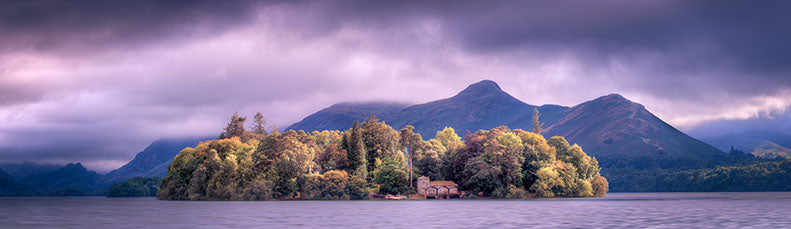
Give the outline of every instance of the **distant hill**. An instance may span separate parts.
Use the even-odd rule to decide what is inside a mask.
[[[141,152],[136,155],[131,161],[119,168],[112,171],[100,178],[99,183],[111,184],[120,181],[135,177],[163,177],[167,175],[167,170],[174,157],[183,149],[187,147],[195,147],[199,142],[212,139],[208,137],[200,138],[166,139],[156,140]]]
[[[432,138],[436,132],[446,126],[453,127],[459,135],[465,135],[466,131],[474,132],[480,129],[489,129],[502,125],[515,129],[532,130],[533,109],[537,108],[541,114],[541,121],[545,123],[544,136],[565,136],[569,142],[581,145],[588,154],[596,156],[603,168],[613,167],[622,168],[694,168],[715,165],[720,161],[728,158],[727,154],[708,144],[684,134],[652,114],[641,105],[616,94],[607,95],[572,107],[553,105],[534,106],[521,101],[502,90],[496,82],[489,80],[484,80],[471,85],[452,97],[426,103],[409,106],[391,115],[384,115],[378,117],[395,128],[400,129],[407,125],[415,126],[415,131],[423,135],[424,139]],[[327,110],[338,109],[331,107],[308,116],[307,120],[333,120]],[[340,124],[322,124],[311,129],[343,129],[350,127],[348,122],[340,128]],[[365,118],[370,115],[361,112],[356,114],[344,113],[345,116]],[[293,127],[308,126],[304,121],[291,126]]]
[[[759,141],[752,149],[749,153],[757,157],[768,158],[774,158],[778,157],[780,158],[791,159],[791,148],[786,147],[773,142],[764,140],[765,141]]]
[[[28,186],[16,180],[10,175],[4,171],[5,170],[0,169],[0,197],[13,196],[23,196],[30,195],[32,191]]]
[[[750,118],[744,119],[720,120],[705,122],[690,128],[687,132],[691,135],[720,149],[727,152],[732,147],[760,157],[773,157],[773,155],[789,155],[791,146],[791,123],[791,106],[784,109],[770,112],[756,114]]]
[[[738,132],[715,136],[704,136],[700,138],[701,140],[711,144],[719,149],[727,152],[731,147],[752,154],[757,157],[768,158],[780,157],[783,158],[791,158],[791,145],[784,135],[780,133],[775,133],[751,131],[744,131],[742,132]]]
[[[291,130],[304,130],[310,132],[316,130],[345,130],[351,128],[355,120],[361,122],[372,115],[374,115],[381,119],[388,119],[392,115],[406,107],[407,105],[398,103],[382,102],[369,102],[365,103],[338,103],[326,108],[306,117],[299,122],[293,124],[286,129]]]
[[[0,163],[0,168],[13,177],[17,180],[24,180],[32,176],[39,175],[45,173],[54,171],[63,167],[63,165],[50,164],[42,163],[24,162],[19,163]]]
[[[59,169],[49,172],[29,177],[20,181],[35,188],[36,191],[45,193],[65,189],[78,189],[88,193],[103,188],[103,185],[97,182],[101,176],[95,172],[89,171],[79,163],[70,163]]]
[[[14,173],[3,173],[12,179],[0,178],[0,184],[4,185],[0,189],[0,196],[15,192],[4,192],[6,183],[10,187],[23,187],[28,189],[24,192],[18,192],[14,195],[54,195],[58,196],[81,195],[91,195],[102,194],[116,182],[135,177],[166,177],[168,167],[177,153],[187,147],[195,147],[199,142],[212,138],[205,137],[201,138],[161,139],[153,142],[145,149],[136,155],[134,159],[120,168],[103,175],[88,170],[79,163],[71,163],[64,166],[49,164],[40,164],[31,162],[17,163],[0,163],[2,170],[8,169]],[[22,186],[12,185],[18,183]],[[16,188],[12,190],[21,190]]]
[[[611,94],[574,106],[560,119],[545,129],[548,135],[556,135],[566,137],[568,141],[581,145],[585,151],[599,160],[603,167],[663,168],[686,167],[698,167],[715,165],[717,161],[727,159],[727,155],[712,146],[691,137],[679,131],[652,114],[641,105],[633,102],[617,94]]]

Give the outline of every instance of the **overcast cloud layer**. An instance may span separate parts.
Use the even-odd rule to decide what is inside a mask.
[[[786,111],[791,103],[791,13],[789,1],[540,1],[299,1],[279,2],[221,1],[150,1],[2,1],[0,10],[0,161],[82,162],[90,168],[105,172],[124,164],[154,139],[165,137],[215,136],[235,110],[248,117],[260,110],[270,123],[284,127],[311,113],[336,102],[384,100],[419,103],[451,96],[467,85],[487,78],[497,81],[503,89],[527,103],[573,105],[610,93],[619,93],[646,106],[650,111],[682,130],[713,120],[754,118],[761,115]]]

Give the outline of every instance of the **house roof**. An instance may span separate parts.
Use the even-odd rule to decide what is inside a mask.
[[[429,185],[432,186],[457,186],[457,184],[452,181],[430,181]]]

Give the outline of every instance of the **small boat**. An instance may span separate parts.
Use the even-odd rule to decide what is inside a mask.
[[[407,198],[406,196],[398,195],[394,195],[396,196],[392,195],[389,194],[385,196],[385,200],[406,200]]]

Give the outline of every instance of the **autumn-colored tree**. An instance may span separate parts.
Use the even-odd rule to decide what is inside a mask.
[[[537,134],[541,134],[544,123],[540,121],[540,114],[537,108],[534,108],[534,112],[532,120],[533,128],[532,132]]]
[[[458,149],[459,147],[463,146],[464,142],[460,140],[462,139],[455,132],[453,128],[449,127],[446,127],[442,130],[437,132],[435,136],[435,139],[442,143],[443,146],[449,151],[454,151]]]
[[[356,121],[348,131],[315,131],[310,133],[300,130],[280,133],[275,130],[267,136],[243,130],[244,117],[235,115],[223,134],[224,138],[200,143],[194,148],[185,148],[173,160],[157,194],[158,199],[177,200],[259,200],[282,199],[314,199],[353,200],[370,198],[371,191],[393,194],[406,194],[416,191],[410,187],[410,167],[415,175],[424,175],[433,180],[450,179],[461,185],[461,189],[497,198],[553,197],[557,196],[576,197],[603,196],[608,190],[609,183],[601,174],[596,158],[590,157],[577,145],[571,145],[562,137],[552,137],[548,141],[540,134],[518,130],[511,130],[504,126],[467,134],[462,141],[450,127],[437,132],[436,138],[425,141],[409,126],[397,132],[386,124],[371,117],[361,125]],[[791,168],[791,161],[765,165],[767,169]],[[730,168],[715,171],[730,176],[746,176],[729,172]],[[405,159],[405,151],[410,156],[412,160]],[[243,136],[235,136],[241,131]]]

